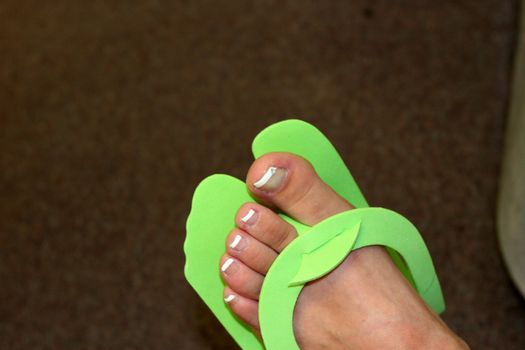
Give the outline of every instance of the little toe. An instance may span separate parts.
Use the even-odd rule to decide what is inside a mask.
[[[224,289],[224,301],[237,316],[248,324],[256,330],[260,329],[259,328],[258,309],[258,302],[240,295],[230,288],[227,285]]]
[[[250,191],[261,201],[274,206],[303,223],[310,225],[316,224],[326,218],[341,212],[355,208],[341,197],[319,177],[310,163],[305,159],[290,153],[269,153],[255,160],[247,175],[247,185]]]
[[[273,262],[277,257],[277,253],[272,249],[246,232],[238,228],[234,228],[230,233],[226,241],[227,246],[226,250],[229,255],[242,261],[246,266],[259,273],[265,275],[268,271]]]
[[[248,267],[241,261],[225,253],[220,260],[220,271],[223,279],[228,286],[239,294],[254,300],[258,300],[262,285],[264,276]]]
[[[262,205],[255,203],[245,203],[238,211],[235,220],[237,226],[241,228],[259,241],[270,247],[277,252],[281,252],[291,241],[297,237],[297,232],[292,225],[285,221],[274,212]]]

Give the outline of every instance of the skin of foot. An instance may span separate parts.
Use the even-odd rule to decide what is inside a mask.
[[[300,349],[468,349],[467,344],[450,330],[444,322],[429,308],[396,267],[383,247],[371,246],[351,252],[347,257],[334,271],[322,278],[305,285],[298,299],[294,314],[294,331]],[[276,214],[282,212],[305,224],[313,225],[335,214],[353,209],[353,205],[342,198],[320,179],[311,165],[303,158],[287,153],[270,153],[256,160],[249,169],[246,181],[247,187],[258,201],[241,205],[235,218],[236,228],[227,236],[226,251],[220,261],[220,270],[225,283],[224,300],[234,313],[252,327],[259,335],[258,301],[264,277],[278,255],[297,235],[296,229]]]

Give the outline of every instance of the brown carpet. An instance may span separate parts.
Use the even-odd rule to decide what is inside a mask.
[[[434,257],[448,303],[444,319],[476,349],[525,349],[525,304],[511,284],[502,265],[495,230],[495,208],[515,27],[516,1],[222,1],[1,1],[0,7],[0,349],[231,349],[232,342],[183,279],[182,247],[192,191],[202,177],[222,171],[242,178],[250,163],[250,139],[267,124],[292,116],[313,122],[333,140],[372,204],[392,208],[410,217],[422,231]]]

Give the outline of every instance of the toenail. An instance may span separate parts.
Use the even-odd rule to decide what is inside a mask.
[[[244,223],[251,226],[252,225],[256,222],[258,217],[258,213],[253,209],[249,209],[249,210],[240,220]]]
[[[260,179],[253,184],[255,188],[265,191],[269,192],[274,191],[280,188],[282,184],[283,184],[287,174],[287,170],[284,168],[273,167],[269,167]]]
[[[236,296],[232,294],[229,294],[228,296],[224,298],[225,303],[229,304],[229,303],[233,302],[236,298]]]
[[[231,248],[237,251],[241,251],[245,249],[246,243],[242,236],[237,234],[234,238],[234,239],[230,245],[230,249]]]
[[[236,267],[235,260],[231,258],[228,258],[223,264],[221,267],[221,271],[227,275],[231,275],[232,274],[236,271]]]

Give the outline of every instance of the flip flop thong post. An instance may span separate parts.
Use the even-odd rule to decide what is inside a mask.
[[[312,227],[307,226],[284,215],[279,214],[297,229],[299,236],[280,253],[265,278],[259,301],[259,315],[263,344],[246,325],[232,314],[223,301],[224,284],[221,279],[217,264],[224,251],[224,240],[234,226],[233,218],[238,208],[244,203],[253,200],[242,181],[227,175],[213,175],[202,181],[196,189],[187,223],[187,234],[184,246],[186,257],[185,275],[189,282],[242,349],[249,350],[266,349],[270,350],[299,349],[293,335],[293,309],[304,284],[327,274],[337,267],[352,250],[371,245],[382,245],[386,247],[394,262],[430,307],[437,313],[444,312],[445,306],[440,286],[428,251],[416,228],[407,219],[392,211],[381,208],[370,208],[349,171],[335,149],[325,136],[313,126],[300,120],[287,120],[272,125],[262,131],[254,140],[252,148],[255,159],[269,152],[288,152],[296,154],[308,160],[322,179],[344,198],[358,208],[331,217]]]

